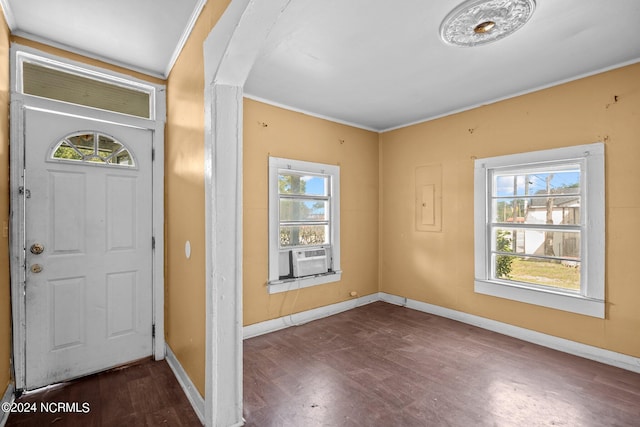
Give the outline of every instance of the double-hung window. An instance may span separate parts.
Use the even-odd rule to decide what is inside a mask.
[[[269,157],[269,293],[276,293],[340,280],[340,247],[339,194],[340,180],[339,166],[279,158]]]
[[[475,291],[481,293],[597,317],[604,317],[604,145],[599,143],[572,147],[511,155],[476,160],[475,175]]]

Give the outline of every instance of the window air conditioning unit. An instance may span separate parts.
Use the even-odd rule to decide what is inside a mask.
[[[326,248],[314,249],[305,249],[291,250],[292,260],[293,277],[299,277],[327,273],[329,269],[329,250]]]

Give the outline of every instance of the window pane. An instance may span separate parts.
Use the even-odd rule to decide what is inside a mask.
[[[325,176],[299,174],[293,173],[279,173],[278,178],[279,194],[323,196],[329,196],[329,178]]]
[[[112,158],[109,163],[112,164],[122,165],[129,166],[135,166],[132,158],[129,152],[125,149],[124,149],[119,152],[113,157]]]
[[[493,215],[492,222],[503,223],[538,224],[580,225],[580,196],[571,196],[549,197],[517,198],[493,199],[492,211]]]
[[[302,225],[298,226],[280,226],[280,247],[304,246],[328,244],[328,225]]]
[[[575,195],[580,193],[580,172],[579,165],[575,165],[574,167],[568,170],[558,171],[552,171],[527,175],[526,176],[529,192],[525,194],[540,195]]]
[[[525,219],[524,223],[531,224],[553,224],[576,225],[580,224],[580,200],[579,196],[562,196],[560,197],[551,197],[535,198],[531,199],[527,207]]]
[[[580,231],[558,231],[539,229],[531,230],[499,228],[496,228],[494,232],[494,247],[496,251],[503,252],[510,252],[521,254],[556,257],[580,259]]]
[[[147,118],[151,118],[150,101],[150,93],[125,87],[108,82],[77,75],[63,70],[56,69],[24,61],[23,66],[23,93],[66,102]]]
[[[94,151],[94,133],[86,133],[88,134],[83,134],[71,136],[72,137],[67,138],[70,143],[74,145],[80,150],[84,153],[88,154],[92,154]]]
[[[492,222],[506,223],[504,222],[513,223],[522,223],[526,222],[528,206],[528,200],[524,199],[493,199],[493,209],[492,207],[493,217]]]
[[[498,278],[520,282],[551,287],[566,290],[580,291],[580,262],[576,261],[561,261],[530,257],[496,255],[494,257],[496,276]]]
[[[114,165],[131,166],[135,166],[130,152],[119,142],[108,136],[96,133],[84,133],[69,136],[60,141],[52,154],[52,158],[65,161],[89,162],[95,164],[100,164],[106,166]]]
[[[122,144],[105,135],[100,135],[98,143],[98,154],[101,158],[106,159],[110,157],[115,153],[116,153],[122,149]]]
[[[500,197],[523,196],[535,195],[539,196],[546,195],[576,195],[580,194],[580,164],[566,165],[560,169],[552,167],[530,169],[529,173],[518,173],[514,174],[504,173],[495,173],[494,178],[493,197]]]
[[[322,200],[287,199],[280,199],[280,221],[324,221],[328,220],[328,201]]]
[[[67,142],[63,141],[56,149],[53,155],[53,159],[83,160],[83,154],[81,154],[71,145]]]
[[[514,196],[519,194],[524,195],[524,177],[515,175],[496,175],[495,181],[494,196]]]

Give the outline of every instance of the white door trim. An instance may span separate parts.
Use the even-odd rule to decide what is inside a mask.
[[[154,359],[159,360],[165,358],[164,321],[164,126],[166,114],[165,87],[136,80],[127,76],[61,58],[30,48],[14,44],[11,48],[11,81],[10,156],[11,160],[10,177],[10,262],[13,347],[12,352],[15,386],[16,391],[25,388],[26,358],[25,345],[26,317],[24,291],[25,278],[24,227],[25,212],[21,190],[24,186],[24,119],[23,112],[25,107],[54,111],[59,113],[105,121],[122,125],[151,130],[153,134],[154,159],[152,167],[153,200],[152,213],[152,226],[155,245],[153,252],[153,295],[152,308],[155,327],[155,336],[153,344]],[[30,96],[19,93],[16,85],[17,79],[16,60],[18,52],[26,52],[73,66],[131,81],[133,85],[143,84],[154,87],[156,93],[155,120],[143,119]]]
[[[208,36],[204,44],[205,82],[205,166],[206,270],[205,426],[230,426],[243,425],[242,412],[243,393],[242,352],[242,226],[243,146],[242,142],[243,120],[243,87],[253,64],[271,29],[291,0],[260,1],[256,0],[232,0],[223,15]]]

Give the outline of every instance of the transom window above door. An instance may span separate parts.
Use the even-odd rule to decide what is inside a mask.
[[[135,163],[132,155],[128,149],[120,142],[109,136],[98,132],[79,132],[68,135],[54,145],[50,155],[50,160],[60,161],[90,163],[96,165],[126,167],[135,167]]]
[[[82,66],[65,63],[38,55],[21,51],[16,53],[16,83],[15,90],[19,93],[32,97],[81,106],[103,111],[117,113],[139,118],[155,120],[157,114],[156,109],[156,88],[143,82],[136,82]]]

